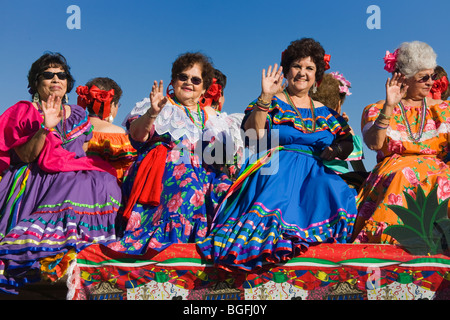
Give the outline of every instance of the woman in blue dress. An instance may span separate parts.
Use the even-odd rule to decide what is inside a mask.
[[[228,269],[239,268],[247,271],[260,268],[266,263],[284,262],[306,250],[310,244],[324,242],[346,243],[350,239],[356,214],[355,193],[339,176],[323,165],[323,160],[344,159],[352,152],[353,145],[349,127],[343,118],[333,110],[310,98],[309,92],[320,82],[327,65],[327,56],[319,43],[309,37],[292,42],[283,53],[280,68],[275,64],[262,72],[262,91],[260,96],[247,107],[242,125],[248,138],[254,137],[258,140],[259,153],[249,157],[241,170],[240,175],[230,189],[216,212],[212,230],[207,238],[197,243],[206,259],[213,260],[216,265]],[[260,150],[264,139],[273,143],[265,150]],[[288,86],[283,91],[282,84],[285,77]],[[272,145],[278,139],[278,145]]]

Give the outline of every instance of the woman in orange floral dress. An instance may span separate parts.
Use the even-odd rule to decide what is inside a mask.
[[[112,79],[105,77],[98,77],[91,80],[84,86],[79,86],[76,91],[78,95],[78,104],[87,109],[89,115],[89,119],[93,126],[93,136],[88,145],[86,152],[87,155],[100,157],[112,165],[116,170],[118,182],[121,185],[126,175],[128,170],[131,165],[137,158],[137,150],[132,146],[127,133],[123,128],[112,123],[117,114],[120,103],[119,102],[122,94],[122,90],[118,84]]]
[[[439,203],[450,196],[450,167],[444,162],[449,151],[448,144],[450,125],[450,111],[448,102],[427,97],[435,81],[436,54],[430,46],[422,42],[414,41],[409,43],[404,43],[392,54],[388,52],[385,57],[385,69],[393,75],[386,83],[386,99],[367,106],[362,113],[362,131],[365,143],[372,150],[377,151],[377,164],[362,187],[357,198],[358,216],[355,226],[354,237],[355,243],[398,243],[396,240],[383,232],[389,225],[400,225],[404,223],[388,205],[396,205],[407,207],[404,191],[416,199],[417,191],[420,186],[426,195],[438,185],[437,194]]]

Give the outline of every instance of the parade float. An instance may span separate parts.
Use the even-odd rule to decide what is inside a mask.
[[[284,263],[266,265],[255,272],[227,271],[203,259],[196,244],[173,244],[158,254],[149,250],[145,256],[135,256],[118,253],[103,245],[92,244],[77,254],[70,251],[54,259],[41,261],[42,282],[25,286],[15,298],[22,299],[118,300],[450,300],[450,256],[448,246],[450,235],[450,221],[447,216],[448,199],[440,203],[436,199],[436,189],[426,197],[408,198],[408,207],[394,206],[390,207],[404,220],[405,224],[387,228],[384,232],[396,238],[399,244],[333,244],[321,243],[311,245],[307,251]]]
[[[403,220],[405,224],[388,227],[384,232],[398,239],[398,244],[329,244],[323,243],[311,245],[306,252],[282,264],[267,264],[256,272],[226,271],[204,260],[195,244],[173,244],[162,252],[138,257],[120,255],[104,246],[93,245],[80,252],[72,265],[67,283],[68,291],[67,298],[75,300],[100,300],[104,299],[131,300],[354,300],[450,300],[450,257],[448,247],[450,236],[450,221],[447,216],[448,199],[439,203],[435,189],[427,196],[419,191],[416,200],[406,194],[408,207],[390,206]]]

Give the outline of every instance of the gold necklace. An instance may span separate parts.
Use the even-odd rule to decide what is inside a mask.
[[[306,125],[299,111],[292,100],[291,99],[289,94],[287,91],[287,89],[284,89],[283,91],[289,104],[291,105],[299,117],[303,126],[307,132],[312,133],[310,132],[315,132],[316,127],[315,126],[316,119],[315,118],[315,109],[313,101],[311,97],[310,98],[310,108],[312,115],[312,130],[309,130]]]

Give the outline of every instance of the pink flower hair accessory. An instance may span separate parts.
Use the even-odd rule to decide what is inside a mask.
[[[398,53],[398,49],[397,49],[392,53],[391,53],[388,51],[387,50],[384,58],[383,58],[385,65],[384,69],[389,72],[391,73],[395,71],[396,69],[397,57]]]
[[[341,83],[340,87],[339,85],[340,93],[344,93],[348,96],[352,94],[349,90],[350,86],[351,88],[351,83],[347,80],[345,78],[342,73],[336,72],[331,72],[332,77],[339,81]]]

